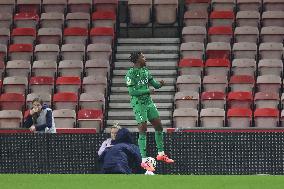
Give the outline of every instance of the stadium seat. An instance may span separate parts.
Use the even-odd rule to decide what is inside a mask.
[[[279,97],[279,93],[267,92],[256,92],[255,95],[254,100],[255,108],[273,108],[278,109],[280,107],[279,104],[280,99]]]
[[[29,76],[31,72],[31,63],[29,61],[21,60],[15,60],[13,61],[8,61],[6,67],[6,76],[16,76],[29,77]]]
[[[11,39],[12,43],[17,44],[34,44],[36,37],[36,30],[32,28],[14,28],[11,35],[12,41]]]
[[[106,77],[98,76],[86,76],[88,77],[84,77],[83,80],[82,87],[84,92],[87,93],[101,93],[106,94],[107,84],[108,82]]]
[[[283,46],[282,42],[280,43],[270,42],[266,42],[268,43],[261,43],[259,46],[259,53],[260,59],[282,59],[283,55]]]
[[[236,0],[237,10],[240,11],[261,11],[262,5],[262,0]]]
[[[41,2],[41,0],[17,0],[17,11],[21,13],[23,12],[38,13],[40,12]]]
[[[77,110],[78,98],[77,94],[72,92],[63,92],[61,93],[55,93],[53,97],[53,105],[54,109],[58,110],[61,109],[69,109],[74,111]]]
[[[49,61],[42,60],[40,61],[34,61],[32,69],[32,72],[34,76],[45,76],[52,77],[56,76],[57,70],[57,65],[56,61]]]
[[[245,91],[252,92],[254,91],[254,87],[255,83],[254,76],[246,75],[232,75],[229,82],[230,88],[230,90],[234,92],[239,91]]]
[[[201,77],[196,75],[182,75],[177,77],[176,88],[177,86],[177,91],[182,92],[188,91],[192,91],[199,92],[201,89]]]
[[[88,29],[90,26],[90,14],[85,12],[73,12],[75,13],[71,12],[73,13],[68,13],[66,17],[66,24],[68,28],[76,27]]]
[[[210,22],[211,26],[226,26],[233,27],[235,18],[234,12],[232,11],[212,11],[210,15]]]
[[[13,14],[15,9],[16,1],[17,0],[2,0],[4,1],[0,1],[0,13],[2,13]]]
[[[102,93],[96,92],[98,93],[81,93],[79,101],[80,109],[97,109],[104,110],[105,108],[105,97],[103,93]]]
[[[173,24],[175,23],[177,19],[178,7],[178,0],[154,0],[153,3],[154,1],[155,18],[155,22],[158,24]]]
[[[186,43],[182,43],[180,47],[180,53],[182,58],[193,59],[204,59],[204,50],[205,52],[204,44],[199,42],[188,42]]]
[[[259,39],[259,31],[257,27],[247,26],[242,26],[240,27],[236,27],[234,33],[234,38],[235,42],[239,43],[240,42],[245,42],[258,43]]]
[[[11,77],[5,77],[3,81],[3,87],[2,87],[4,92],[7,93],[16,93],[25,94],[28,87],[28,81],[26,77],[18,76],[13,76]]]
[[[80,77],[70,76],[63,76],[61,77],[57,77],[56,82],[56,91],[59,93],[65,92],[69,92],[78,93],[80,91],[81,85],[81,81]]]
[[[233,33],[232,27],[228,26],[213,26],[209,28],[208,33],[208,42],[223,42],[230,43],[232,41]]]
[[[177,108],[179,109],[175,109],[173,115],[173,119],[174,127],[180,129],[192,128],[197,127],[198,123],[198,111],[197,109],[189,108]]]
[[[62,28],[64,24],[64,15],[63,13],[53,12],[49,12],[47,13],[43,13],[41,14],[41,18],[40,22],[41,24],[41,28],[57,28],[62,29]]]
[[[22,123],[23,116],[21,111],[17,110],[4,110],[0,111],[0,128],[3,129],[19,129],[21,127]]]
[[[67,2],[68,8],[68,12],[74,13],[77,12],[87,13],[89,14],[91,12],[92,8],[92,0],[68,0],[68,4]]]
[[[270,108],[259,108],[254,111],[254,122],[255,127],[260,128],[274,128],[278,126],[279,124],[279,113],[278,109]]]
[[[90,32],[90,41],[92,44],[97,43],[103,43],[113,45],[114,35],[115,35],[114,32],[113,28],[109,27],[95,27],[97,28],[92,28]]]
[[[232,67],[231,72],[232,70],[232,75],[247,75],[254,76],[256,71],[256,60],[254,59],[233,59],[232,63]]]
[[[282,83],[281,77],[276,75],[262,75],[257,77],[257,91],[260,92],[270,92],[278,94],[280,91]]]
[[[230,61],[227,59],[207,59],[205,63],[205,75],[212,75],[227,76],[229,75],[230,67]]]
[[[36,77],[31,77],[30,80],[29,84],[30,86],[30,93],[43,93],[53,94],[54,88],[54,79],[53,77],[43,76],[34,76]]]
[[[5,70],[5,63],[2,61],[0,61],[0,77],[3,78]],[[1,88],[2,86],[2,81],[1,83]]]
[[[267,11],[284,11],[284,2],[281,0],[263,0],[263,9]]]
[[[26,102],[26,108],[28,109],[32,109],[32,101],[36,98],[38,98],[42,100],[44,104],[48,105],[48,107],[51,107],[51,101],[52,103],[51,94],[45,93],[31,93],[27,95]]]
[[[25,103],[25,98],[24,94],[14,93],[3,93],[2,95],[1,93],[0,100],[1,106],[1,110],[17,110],[22,111],[24,107]]]
[[[179,75],[196,75],[201,76],[203,74],[203,70],[204,64],[202,60],[198,59],[181,59],[179,62]]]
[[[61,45],[62,41],[62,30],[58,28],[41,28],[38,30],[38,34],[37,39],[38,44],[52,44]]]
[[[232,108],[228,110],[227,114],[227,118],[228,126],[231,128],[245,129],[251,127],[252,123],[252,113],[251,109],[245,108]]]
[[[189,10],[191,11],[186,11],[184,14],[184,18],[183,23],[185,27],[188,26],[197,26],[206,27],[208,22],[208,15],[207,10]]]
[[[264,27],[271,26],[275,26],[284,27],[283,18],[284,20],[284,11],[264,11],[262,14],[262,26]]]
[[[53,110],[53,114],[54,120],[56,127],[57,128],[74,128],[76,125],[76,114],[75,110],[69,109],[59,109],[57,110]]]
[[[1,22],[0,25],[0,44],[6,45],[7,46],[9,44],[10,40],[10,31],[9,27],[5,27],[1,28]],[[1,20],[1,16],[0,14],[0,18]]]
[[[85,46],[82,44],[64,44],[66,45],[62,45],[61,50],[61,54],[62,60],[77,60],[84,61],[85,59]]]
[[[55,13],[60,13],[64,14],[67,8],[67,0],[43,0],[42,3],[42,11],[46,13],[52,13],[57,12]]]
[[[129,20],[130,24],[137,25],[146,25],[150,23],[151,22],[152,6],[152,0],[128,0]]]
[[[236,25],[240,27],[243,26],[259,27],[260,25],[260,13],[257,11],[239,11],[238,13],[237,11],[236,18]]]
[[[238,42],[240,43],[235,43],[234,42],[232,52],[233,50],[233,55],[234,59],[256,59],[257,57],[257,45],[256,43],[246,42]]]
[[[65,28],[64,30],[64,34],[63,38],[64,44],[81,44],[85,45],[87,43],[88,35],[88,29],[76,27],[71,27],[73,28]]]
[[[92,13],[92,27],[108,27],[115,28],[116,24],[116,16],[115,12],[111,11],[96,11]]]
[[[221,92],[215,92],[211,91],[209,92],[203,92],[201,95],[201,106],[203,109],[208,108],[216,108],[225,109],[226,102],[226,98],[225,93]]]
[[[282,77],[282,71],[283,65],[282,60],[276,59],[263,59],[259,61],[258,66],[258,74],[261,75],[275,75],[281,77]]]
[[[188,108],[199,109],[199,93],[195,91],[182,91],[184,92],[179,92],[175,93],[174,102],[175,100],[175,108]]]
[[[267,27],[262,27],[260,35],[261,41],[262,42],[283,42],[284,40],[284,27],[274,26],[269,26]]]
[[[88,60],[94,59],[111,60],[112,50],[112,48],[110,44],[96,43],[98,44],[89,44],[87,47],[87,54]]]
[[[93,3],[96,11],[109,11],[116,12],[117,10],[118,4],[118,0],[94,0]]]
[[[185,0],[184,4],[185,3],[186,10],[198,10],[207,11],[209,8],[211,0]]]
[[[207,108],[205,109],[201,109],[200,116],[200,126],[206,128],[221,128],[225,126],[225,111],[224,109],[216,108]]]
[[[222,42],[210,42],[212,43],[208,43],[206,49],[206,58],[209,59],[231,59],[231,48],[230,43]]]
[[[253,96],[251,92],[241,91],[237,91],[235,92],[229,92],[228,95],[227,100],[228,108],[244,108],[251,109],[253,104]]]
[[[227,78],[226,76],[216,75],[206,75],[208,76],[204,76],[203,81],[203,91],[210,91],[221,92],[225,93],[227,90],[228,83]]]
[[[13,22],[13,18],[11,17],[13,17],[12,13],[4,12],[1,11],[0,14],[0,27],[3,28],[11,28]],[[1,10],[2,4],[0,7],[0,11]]]
[[[54,61],[58,61],[59,57],[59,51],[60,53],[59,46],[60,45],[54,44],[40,44],[35,46],[34,55],[35,60],[45,60]]]
[[[103,128],[103,114],[102,110],[96,109],[82,109],[78,111],[78,116],[77,118],[79,127],[82,128],[94,128],[97,130],[95,131],[101,132]]]
[[[58,69],[59,76],[72,76],[81,77],[83,73],[83,62],[78,60],[64,60],[59,62]]]
[[[90,60],[86,61],[85,66],[85,72],[86,76],[96,76],[107,77],[109,75],[110,71],[110,65],[108,60],[102,59],[92,59],[94,60]]]
[[[20,28],[31,28],[36,29],[39,21],[39,17],[36,13],[26,12],[19,12],[21,13],[16,13],[14,16],[14,23],[15,27]]]
[[[211,0],[211,6],[214,12],[215,11],[234,11],[235,7],[235,0]]]
[[[7,49],[6,45],[0,44],[0,61],[5,61],[7,57]]]
[[[9,46],[9,59],[12,60],[24,60],[31,61],[33,56],[33,45],[31,44],[13,44]]]
[[[187,26],[182,29],[182,36],[183,42],[198,42],[202,43],[206,42],[207,34],[206,28],[201,26]]]

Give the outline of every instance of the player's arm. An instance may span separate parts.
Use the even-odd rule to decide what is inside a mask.
[[[159,81],[159,82],[155,80],[151,74],[149,72],[149,76],[148,80],[149,78],[149,83],[156,89],[157,89],[161,88],[164,84],[164,81]]]
[[[133,96],[139,96],[147,94],[150,94],[150,90],[148,89],[136,89],[135,84],[133,81],[134,80],[130,77],[132,76],[127,75],[125,78],[126,80],[126,84],[130,95]]]

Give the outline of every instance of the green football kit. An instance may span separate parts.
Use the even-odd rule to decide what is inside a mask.
[[[128,88],[129,94],[131,98],[130,101],[136,120],[138,124],[149,121],[151,121],[154,119],[159,118],[159,113],[156,106],[152,100],[150,94],[149,83],[156,89],[161,88],[161,84],[155,80],[146,67],[140,68],[133,68],[129,69],[125,77],[126,84]],[[146,158],[146,137],[145,133],[139,133],[138,143],[140,151],[142,158]],[[155,131],[155,140],[158,148],[158,152],[162,152],[164,150],[163,141],[163,131]]]

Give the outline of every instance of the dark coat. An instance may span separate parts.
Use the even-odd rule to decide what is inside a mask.
[[[123,128],[118,131],[116,138],[116,140],[112,142],[113,146],[109,148],[106,148],[106,149],[100,157],[100,161],[102,162],[102,172],[108,174],[125,174],[140,173],[141,171],[140,165],[142,160],[139,150],[138,146],[134,145],[132,139],[131,134],[128,129]]]

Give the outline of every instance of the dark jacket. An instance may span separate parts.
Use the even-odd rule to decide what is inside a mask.
[[[100,157],[100,161],[102,162],[102,172],[108,174],[106,173],[113,174],[123,174],[140,173],[141,171],[140,165],[142,160],[139,150],[138,146],[134,145],[132,139],[131,134],[128,129],[124,128],[123,128],[118,131],[116,138],[116,140],[112,142],[113,146],[109,148],[106,148],[106,149]]]

